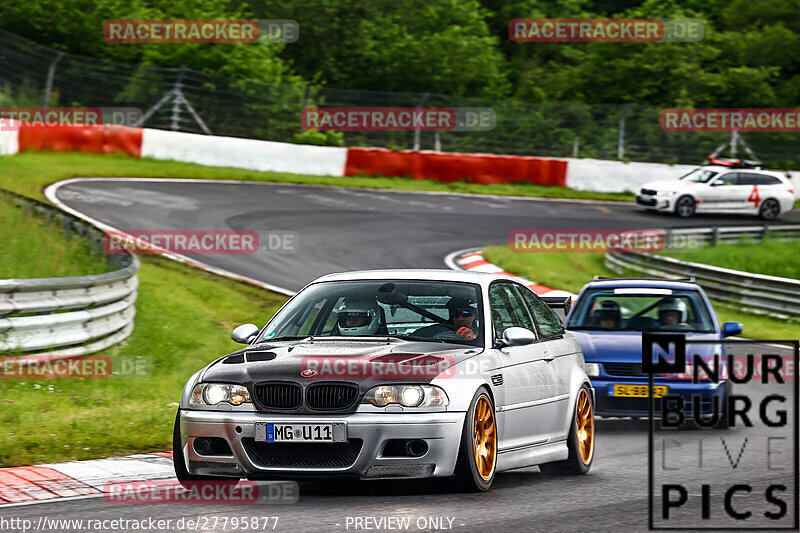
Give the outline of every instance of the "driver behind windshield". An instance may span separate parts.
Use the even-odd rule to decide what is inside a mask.
[[[475,305],[475,301],[469,298],[461,296],[452,296],[446,304],[449,315],[448,320],[442,323],[424,327],[415,331],[414,336],[433,338],[453,338],[453,335],[460,340],[471,341],[477,339],[477,311]]]
[[[449,319],[455,328],[457,336],[461,339],[470,341],[475,339],[477,336],[475,329],[476,309],[472,306],[470,301],[464,298],[454,298],[449,299],[447,305],[450,315]]]
[[[675,299],[670,299],[668,300],[663,300],[658,307],[658,316],[662,327],[688,326],[687,320],[688,314],[687,306],[683,301]]]
[[[387,332],[383,313],[376,301],[367,299],[363,300],[355,300],[347,299],[338,313],[337,325],[339,334],[345,336],[368,336],[376,334],[387,334]]]
[[[603,300],[594,311],[598,327],[605,329],[618,329],[621,325],[621,313],[619,304],[611,300]]]

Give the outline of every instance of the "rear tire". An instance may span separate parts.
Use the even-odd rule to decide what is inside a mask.
[[[494,405],[491,397],[485,387],[481,387],[476,392],[473,398],[463,426],[454,480],[457,489],[469,492],[481,492],[489,490],[493,482],[496,473],[497,451],[497,428]]]
[[[538,465],[540,470],[547,475],[583,475],[589,472],[593,463],[595,438],[594,425],[594,405],[591,390],[583,384],[577,397],[568,440],[569,455],[566,460]]]
[[[759,217],[763,220],[771,221],[772,220],[776,220],[780,215],[781,210],[780,205],[777,200],[770,198],[763,201],[760,207],[759,212]]]
[[[688,218],[692,217],[695,213],[696,209],[696,203],[693,197],[686,195],[680,197],[677,201],[675,205],[675,212],[679,217],[684,218]]]

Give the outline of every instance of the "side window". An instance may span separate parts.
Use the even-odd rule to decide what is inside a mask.
[[[739,181],[739,173],[733,172],[729,172],[718,179],[718,183],[722,183],[722,186],[727,186],[740,184]]]
[[[526,308],[525,304],[511,283],[496,283],[490,286],[489,293],[492,319],[496,338],[501,338],[504,331],[510,327],[522,327],[535,332],[533,324]]]
[[[534,317],[539,327],[542,337],[560,336],[564,334],[564,328],[562,322],[556,314],[547,304],[531,291],[524,288],[519,288]]]
[[[740,185],[759,185],[764,184],[764,182],[761,175],[752,173],[740,173],[740,177],[738,183]]]

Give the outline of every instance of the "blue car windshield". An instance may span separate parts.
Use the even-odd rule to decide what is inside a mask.
[[[698,292],[667,289],[639,288],[603,288],[587,290],[578,301],[567,325],[567,329],[587,330],[640,331],[665,331],[711,333],[715,331],[709,310]]]

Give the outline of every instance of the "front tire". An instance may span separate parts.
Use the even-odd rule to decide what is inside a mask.
[[[692,217],[695,213],[696,209],[696,203],[693,197],[686,195],[679,198],[676,203],[675,208],[675,212],[679,217],[684,218],[688,218]]]
[[[566,460],[539,465],[540,470],[544,473],[550,475],[583,475],[589,472],[593,463],[595,438],[594,425],[594,408],[592,396],[589,388],[584,384],[578,394],[568,440],[569,455]]]
[[[494,404],[486,388],[482,386],[475,394],[464,422],[455,474],[455,480],[458,488],[469,492],[481,492],[489,490],[493,482],[496,473],[497,451],[498,438]]]
[[[781,210],[780,205],[777,200],[771,198],[763,201],[759,210],[759,217],[763,220],[769,221],[774,220],[778,218]]]

